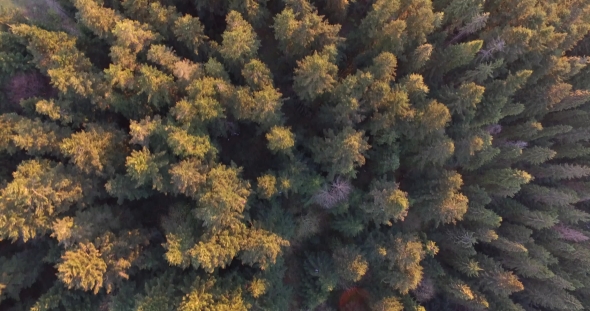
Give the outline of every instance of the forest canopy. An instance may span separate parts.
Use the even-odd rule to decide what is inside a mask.
[[[560,311],[590,310],[590,1],[581,0],[44,0],[49,13],[44,18],[27,7],[0,10],[0,309],[8,311],[173,311],[312,310],[321,311],[424,311],[429,310]]]

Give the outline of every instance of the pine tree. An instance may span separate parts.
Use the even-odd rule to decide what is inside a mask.
[[[362,20],[358,31],[362,39],[362,44],[366,44],[370,49],[377,53],[387,51],[395,54],[400,52],[403,48],[406,33],[405,32],[407,25],[404,20],[390,20],[390,16],[395,16],[400,8],[400,1],[377,1],[372,6],[371,10],[366,17]]]
[[[55,154],[59,154],[59,143],[72,133],[68,128],[63,128],[53,122],[44,122],[37,118],[33,120],[19,116],[15,114],[4,114],[2,117],[4,127],[3,132],[3,150],[13,153],[16,150],[25,150],[28,154],[32,155]]]
[[[0,288],[2,288],[2,293],[0,296],[0,302],[10,299],[19,300],[19,293],[26,288],[30,288],[38,277],[41,270],[41,266],[43,253],[30,251],[25,251],[21,252],[15,253],[10,257],[0,256],[0,267],[2,267],[3,274],[0,280]],[[27,265],[23,265],[24,262],[28,263]]]
[[[172,102],[173,82],[173,78],[150,66],[141,66],[139,69],[140,74],[138,78],[138,85],[140,92],[146,95],[149,103],[157,108],[168,105]]]
[[[531,170],[535,177],[540,178],[550,178],[553,180],[557,180],[579,178],[584,177],[590,174],[590,168],[585,166],[568,164],[558,165],[547,164],[535,168]]]
[[[162,224],[166,238],[166,243],[163,245],[166,250],[165,257],[167,262],[171,265],[186,268],[191,265],[191,255],[190,250],[194,245],[196,240],[194,234],[198,232],[196,220],[191,214],[190,208],[186,205],[178,205],[163,219]]]
[[[154,2],[150,4],[148,12],[148,17],[146,22],[151,25],[158,33],[164,37],[170,37],[173,33],[173,28],[175,27],[176,21],[180,18],[180,14],[176,10],[175,6],[164,6],[158,2]]]
[[[370,202],[363,206],[362,208],[370,217],[375,223],[391,226],[392,224],[391,220],[403,220],[407,214],[407,211],[409,207],[409,201],[406,193],[398,189],[398,185],[392,182],[382,181],[375,181],[370,192],[369,191]]]
[[[112,39],[113,34],[111,32],[115,27],[116,24],[122,20],[122,17],[113,9],[103,7],[94,1],[90,0],[77,0],[72,2],[78,10],[78,14],[77,18],[87,27],[91,29],[98,37]]]
[[[91,92],[92,82],[95,78],[91,71],[91,62],[75,47],[75,39],[63,32],[56,33],[47,31],[34,26],[21,24],[11,28],[11,30],[14,34],[27,41],[27,48],[33,56],[33,60],[38,64],[37,66],[42,72],[50,77],[53,85],[62,93],[66,93],[70,92],[82,96],[89,96],[93,93]]]
[[[115,44],[118,46],[130,49],[132,53],[136,54],[145,49],[152,42],[158,38],[158,35],[150,29],[149,25],[140,23],[136,21],[126,19],[117,22],[112,32],[116,39]]]
[[[332,90],[336,82],[337,66],[331,62],[330,55],[326,52],[320,53],[314,52],[314,54],[306,57],[302,60],[297,62],[297,67],[294,72],[294,89],[300,99],[307,101],[312,101],[321,95]]]
[[[170,126],[167,130],[167,142],[174,155],[184,158],[203,159],[208,156],[214,155],[216,151],[215,147],[211,145],[208,137],[199,133],[190,133],[183,129]]]
[[[334,263],[339,274],[341,279],[343,279],[345,283],[352,282],[358,282],[367,272],[368,266],[368,262],[363,257],[359,250],[351,247],[343,247],[335,250],[333,254]]]
[[[415,237],[398,235],[396,236],[390,236],[387,240],[391,243],[386,251],[384,258],[389,276],[385,276],[383,282],[403,294],[407,293],[411,290],[417,288],[423,274],[423,269],[419,262],[425,257],[425,253],[423,249],[423,245]]]
[[[341,28],[340,24],[332,25],[325,21],[323,16],[317,14],[314,6],[307,0],[287,0],[285,9],[274,17],[274,23],[272,27],[274,30],[275,38],[279,43],[279,48],[288,59],[298,59],[309,54],[313,51],[317,52],[326,46],[339,44],[343,39],[337,36]]]
[[[268,269],[270,265],[275,264],[277,258],[282,252],[282,247],[290,246],[289,242],[275,234],[262,229],[250,229],[241,245],[242,251],[239,257],[244,264],[259,266],[262,270]]]
[[[431,71],[439,76],[452,70],[466,65],[476,57],[476,53],[481,50],[483,43],[480,39],[474,41],[452,45],[451,45],[432,57],[431,61],[435,66],[436,70]]]
[[[520,186],[527,183],[533,179],[531,175],[526,172],[517,170],[507,169],[503,169],[501,170],[489,170],[478,176],[478,184],[485,188],[489,192],[499,196],[507,196],[512,197],[520,190]]]
[[[114,174],[116,168],[121,165],[120,160],[122,155],[118,151],[122,148],[123,134],[120,130],[99,127],[97,124],[88,124],[84,131],[76,133],[65,139],[61,142],[60,147],[64,155],[70,157],[78,169],[86,174],[95,173],[99,175],[110,175]]]
[[[374,1],[304,0],[193,1],[192,5],[175,1],[145,0],[49,1],[47,7],[59,15],[39,14],[31,4],[0,12],[0,299],[3,310],[371,310],[584,310],[590,308],[588,183],[589,99],[590,4],[585,1],[378,0]]]
[[[193,50],[195,54],[198,54],[198,50],[201,45],[205,43],[208,38],[204,33],[204,27],[198,18],[185,14],[184,16],[180,17],[175,20],[173,28],[174,34],[178,40],[182,42],[187,45],[187,47]]]
[[[227,15],[226,20],[228,26],[223,35],[223,41],[219,51],[226,63],[231,66],[239,66],[243,65],[255,57],[260,46],[260,42],[257,37],[252,27],[248,22],[244,20],[241,14],[235,11],[232,11]]]
[[[25,241],[46,233],[51,229],[52,223],[58,215],[66,212],[74,205],[84,198],[84,191],[81,178],[71,174],[63,164],[45,160],[29,160],[21,163],[13,174],[13,180],[1,190],[0,208],[3,216],[0,220],[1,235],[2,239],[10,239],[15,242],[19,238]]]
[[[248,182],[244,181],[239,178],[240,169],[233,167],[228,167],[221,165],[214,167],[207,173],[206,182],[202,189],[202,193],[199,198],[199,207],[194,212],[196,217],[201,220],[205,226],[211,229],[222,228],[232,225],[239,218],[243,217],[241,214],[246,206],[247,198],[250,193],[250,186]]]
[[[365,164],[365,158],[364,154],[370,147],[363,135],[363,132],[358,132],[351,128],[347,128],[337,134],[330,130],[326,131],[324,138],[316,138],[311,143],[310,147],[314,155],[314,161],[323,165],[328,173],[330,179],[337,175],[350,176],[354,177],[356,174],[355,168]]]
[[[295,145],[295,138],[293,134],[289,128],[281,127],[277,126],[273,126],[270,130],[266,135],[268,142],[268,148],[273,152],[286,152]]]
[[[473,119],[476,110],[476,106],[482,101],[485,88],[472,82],[473,83],[463,84],[457,89],[453,90],[449,88],[444,89],[443,97],[446,104],[454,115],[458,115],[469,120]]]
[[[97,294],[103,283],[103,276],[107,269],[106,263],[102,260],[100,251],[91,243],[85,244],[81,243],[76,251],[66,251],[63,257],[63,262],[57,266],[58,272],[58,277],[70,288],[78,288],[86,290],[92,290]]]
[[[250,120],[260,124],[262,128],[269,128],[280,123],[282,115],[281,116],[280,110],[282,103],[281,93],[271,85],[268,85],[259,90],[253,92],[244,87],[237,90],[235,98],[236,103],[233,112],[237,119],[242,120]]]
[[[548,148],[536,146],[530,148],[524,149],[520,158],[520,160],[534,165],[541,164],[549,160],[550,160],[556,156],[556,152]]]
[[[143,149],[138,151],[136,150],[132,151],[130,156],[126,157],[127,176],[136,182],[136,188],[145,185],[147,186],[152,185],[153,189],[163,190],[165,186],[162,175],[160,172],[168,163],[163,153],[154,154],[144,146]]]
[[[261,27],[264,23],[270,13],[267,8],[267,4],[268,0],[260,0],[238,1],[234,0],[229,2],[228,7],[231,10],[235,10],[241,13],[245,17],[248,22],[257,27]]]
[[[179,121],[185,124],[189,124],[196,121],[208,121],[223,116],[224,108],[220,102],[221,98],[226,98],[222,94],[226,86],[223,80],[207,77],[192,81],[187,87],[187,91],[189,96],[177,101],[171,112],[174,117]]]

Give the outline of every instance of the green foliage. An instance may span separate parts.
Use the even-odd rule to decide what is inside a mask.
[[[337,44],[343,39],[337,36],[341,26],[339,25],[332,25],[325,21],[323,16],[317,14],[314,6],[307,0],[291,0],[286,1],[287,5],[285,9],[274,17],[274,22],[273,26],[275,39],[279,41],[279,48],[285,55],[288,59],[298,59],[309,54],[312,51],[318,51],[326,46]]]
[[[306,256],[306,258],[303,264],[304,270],[311,284],[309,290],[315,289],[322,293],[326,294],[334,290],[338,281],[338,274],[336,273],[332,258],[327,253],[321,252],[323,253],[312,253]],[[311,303],[317,303],[320,301],[313,301],[312,299]]]
[[[500,170],[491,170],[487,171],[478,177],[480,181],[478,184],[485,188],[489,192],[491,192],[498,196],[507,196],[512,197],[520,190],[520,186],[532,180],[532,176],[526,172],[518,170],[506,169]]]
[[[99,174],[105,173],[109,175],[113,174],[118,166],[121,156],[120,151],[124,134],[120,131],[113,129],[106,129],[94,124],[88,124],[85,131],[76,133],[65,139],[60,143],[60,148],[65,156],[69,157],[79,170],[87,174],[95,172]]]
[[[25,251],[14,254],[9,257],[0,256],[0,266],[3,272],[0,278],[0,287],[1,291],[0,296],[0,302],[9,299],[20,300],[19,294],[23,289],[30,288],[38,277],[42,267],[40,266],[43,255],[42,253],[36,253],[32,251]],[[30,264],[23,265],[25,262]]]
[[[544,147],[535,146],[535,147],[524,149],[521,156],[519,159],[525,162],[535,165],[541,164],[555,157],[556,152],[548,148]]]
[[[143,187],[139,188],[135,187],[133,180],[129,176],[125,175],[117,174],[115,177],[109,180],[105,184],[105,189],[108,194],[113,197],[117,199],[117,204],[122,204],[126,200],[134,201],[135,200],[148,198],[152,193],[148,188]]]
[[[483,43],[481,40],[476,40],[471,42],[461,43],[456,45],[452,45],[443,50],[437,55],[433,57],[432,62],[436,62],[436,72],[439,76],[456,68],[469,64],[475,57],[477,52],[481,50]]]
[[[406,33],[405,32],[407,25],[405,21],[398,19],[394,20],[389,17],[396,14],[400,7],[400,1],[387,1],[381,0],[375,2],[367,16],[361,22],[359,29],[359,36],[362,36],[361,42],[368,45],[368,50],[374,50],[374,52],[388,51],[395,54],[402,50]]]
[[[60,214],[66,212],[74,205],[84,197],[83,186],[80,179],[70,174],[62,164],[44,160],[30,160],[21,162],[13,174],[13,180],[0,191],[0,208],[2,212],[0,218],[0,236],[3,240],[8,238],[14,241],[20,239],[27,241],[45,233],[51,228],[53,220]]]
[[[223,227],[232,225],[235,220],[242,217],[242,212],[246,206],[247,198],[250,194],[250,184],[246,181],[239,179],[240,170],[234,167],[228,167],[220,165],[211,169],[207,174],[206,181],[201,190],[202,194],[199,198],[199,206],[194,212],[196,217],[204,222],[204,226],[212,228]]]
[[[314,162],[324,165],[329,175],[330,180],[336,175],[350,176],[354,177],[356,174],[355,168],[365,164],[365,158],[364,154],[370,147],[365,137],[363,132],[358,132],[349,127],[336,135],[332,130],[325,131],[325,138],[315,138],[311,143],[310,147],[314,155]]]
[[[244,239],[242,247],[242,252],[239,257],[244,264],[252,265],[256,264],[263,270],[267,269],[272,264],[276,263],[276,259],[282,252],[281,247],[285,247],[290,245],[289,242],[275,234],[262,229],[250,229]]]
[[[590,175],[590,168],[585,166],[569,164],[557,165],[545,164],[547,165],[539,166],[532,170],[535,177],[540,178],[549,178],[555,180],[570,179],[584,177]]]
[[[359,250],[352,247],[343,247],[335,250],[333,254],[333,257],[336,268],[341,279],[342,279],[346,282],[358,282],[367,272],[368,268],[368,264],[367,260],[363,257]]]
[[[143,50],[152,42],[157,38],[157,34],[150,30],[149,26],[133,20],[125,19],[116,23],[115,27],[111,31],[116,38],[115,45],[121,47],[129,49],[131,53],[136,54]]]
[[[169,264],[175,266],[179,266],[182,268],[187,268],[191,262],[190,249],[195,245],[195,239],[194,235],[197,231],[197,224],[194,218],[193,218],[189,207],[185,205],[180,205],[171,210],[169,215],[164,218],[162,225],[166,235],[166,243],[163,245],[166,250],[165,257]]]
[[[98,36],[102,38],[112,38],[111,32],[115,26],[123,18],[112,9],[103,7],[98,3],[92,0],[77,0],[73,2],[79,13],[79,19],[83,24],[94,32]]]
[[[444,89],[444,97],[446,105],[448,106],[453,114],[461,116],[466,119],[470,120],[474,117],[477,105],[482,101],[485,88],[474,83],[469,83],[463,84],[457,89],[453,90],[449,88]]]
[[[11,28],[13,33],[27,42],[27,48],[33,56],[33,60],[38,68],[44,73],[48,75],[51,79],[53,86],[63,93],[71,93],[86,97],[91,96],[94,77],[90,72],[92,65],[89,59],[82,54],[76,47],[76,42],[75,38],[63,32],[56,33],[44,30],[37,27],[21,24]]]
[[[195,54],[198,54],[198,48],[208,39],[204,33],[204,28],[202,24],[199,19],[190,15],[186,14],[178,19],[174,22],[174,29],[173,27],[174,34],[178,40],[185,44],[195,52]]]
[[[187,89],[190,97],[184,98],[177,102],[171,110],[172,115],[179,121],[185,124],[190,124],[191,122],[206,121],[221,117],[224,111],[224,110],[219,101],[222,96],[220,95],[221,88],[225,86],[221,80],[210,78],[203,78],[191,82]]]
[[[589,187],[590,87],[588,66],[590,19],[589,1],[427,0],[256,0],[238,1],[88,0],[48,1],[38,5],[58,14],[55,24],[40,14],[34,1],[0,13],[0,301],[2,310],[184,310],[226,311],[241,310],[590,310]]]
[[[173,154],[182,157],[190,157],[198,159],[203,159],[208,154],[214,154],[216,151],[210,142],[208,137],[204,135],[192,135],[180,128],[170,128],[169,131],[167,140]]]
[[[138,78],[138,86],[141,92],[142,93],[147,95],[148,102],[157,108],[168,105],[171,103],[171,94],[170,94],[173,83],[173,78],[150,66],[144,66],[142,65],[139,70],[140,74]]]
[[[399,220],[403,221],[407,214],[408,210],[410,204],[406,193],[398,189],[398,185],[394,182],[380,181],[375,181],[369,194],[370,199],[368,203],[362,207],[365,212],[370,215],[370,218],[377,224],[382,224],[392,226],[392,219],[395,221]]]
[[[134,150],[126,159],[127,174],[132,180],[136,182],[136,187],[152,184],[154,189],[161,189],[164,187],[163,178],[160,173],[160,169],[167,164],[167,160],[163,157],[164,153],[153,154],[145,147],[139,151]]]
[[[189,253],[191,257],[191,266],[196,269],[201,268],[208,273],[212,273],[219,268],[226,268],[236,256],[240,250],[240,235],[243,231],[243,226],[237,230],[228,229],[224,230],[218,230],[203,238],[190,249]]]
[[[151,279],[147,282],[145,284],[143,293],[136,295],[135,310],[143,311],[167,310],[165,311],[173,310],[176,303],[177,298],[173,296],[175,290],[174,287],[170,286],[173,282],[174,275],[170,273],[165,274]]]
[[[234,114],[238,120],[250,120],[259,124],[264,128],[268,128],[279,123],[281,118],[280,108],[282,103],[281,93],[270,85],[262,88],[262,89],[253,92],[245,88],[240,88],[236,93],[236,98],[235,100],[237,103],[234,110]]]
[[[395,311],[399,311],[404,310],[403,305],[399,300],[397,297],[387,297],[379,301],[373,306],[372,305],[372,310],[380,310]]]
[[[353,237],[357,235],[364,230],[364,225],[361,219],[359,219],[353,215],[348,214],[343,217],[340,217],[332,221],[331,225],[333,229],[337,231],[346,236]]]
[[[246,83],[249,85],[252,90],[258,90],[262,89],[266,86],[272,85],[273,77],[271,72],[267,66],[259,60],[253,59],[245,65],[242,71],[242,76],[246,79]]]
[[[267,8],[267,4],[268,0],[259,0],[247,1],[231,0],[228,4],[228,9],[237,11],[241,13],[252,25],[260,27],[264,24],[270,13]]]
[[[277,126],[273,126],[270,130],[266,135],[266,139],[268,140],[268,148],[273,152],[283,152],[287,151],[295,145],[295,138],[293,134],[289,128],[281,127]]]
[[[252,26],[248,22],[244,20],[241,14],[235,11],[231,11],[226,17],[226,21],[228,26],[226,30],[223,34],[223,41],[219,51],[226,62],[230,65],[242,65],[255,57],[260,46],[260,42],[257,38]]]
[[[264,198],[270,198],[277,193],[277,189],[276,185],[277,181],[275,176],[270,174],[266,174],[257,178],[259,195]]]
[[[411,290],[416,288],[422,278],[423,273],[423,269],[419,262],[424,258],[426,254],[423,248],[423,244],[414,236],[408,235],[398,235],[395,236],[391,235],[384,240],[388,242],[384,249],[380,255],[383,257],[384,265],[385,269],[381,271],[384,283],[403,294],[407,294]]]
[[[2,149],[11,153],[20,149],[24,150],[31,155],[54,154],[58,154],[60,149],[59,144],[63,139],[70,135],[71,131],[67,128],[63,128],[53,122],[48,121],[44,122],[39,118],[31,119],[22,117],[15,114],[4,114],[1,118],[3,124],[2,143]]]
[[[298,96],[303,100],[312,101],[321,95],[332,90],[336,81],[335,77],[337,73],[338,67],[330,61],[330,55],[326,52],[319,54],[315,51],[314,54],[306,57],[302,60],[297,62],[297,67],[294,72],[294,83],[293,87]]]
[[[102,286],[103,280],[103,276],[107,269],[107,264],[102,260],[100,251],[91,243],[86,244],[80,243],[75,251],[66,251],[62,258],[63,262],[57,266],[58,276],[69,288],[77,288],[85,290],[93,290],[96,295]]]

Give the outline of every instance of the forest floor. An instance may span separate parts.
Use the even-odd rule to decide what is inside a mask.
[[[12,9],[18,6],[15,4],[15,0],[0,0],[0,8],[8,9]]]
[[[66,14],[66,13],[56,0],[0,0],[0,9],[16,9],[23,13],[28,18],[38,23],[45,24],[51,24],[73,35],[77,35],[79,33],[74,20]]]

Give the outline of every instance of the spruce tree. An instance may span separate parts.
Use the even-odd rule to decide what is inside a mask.
[[[245,1],[75,0],[48,2],[57,13],[55,22],[23,4],[0,12],[0,310],[417,310],[590,310],[589,117],[590,109],[590,5],[588,1],[428,0],[251,0]]]

